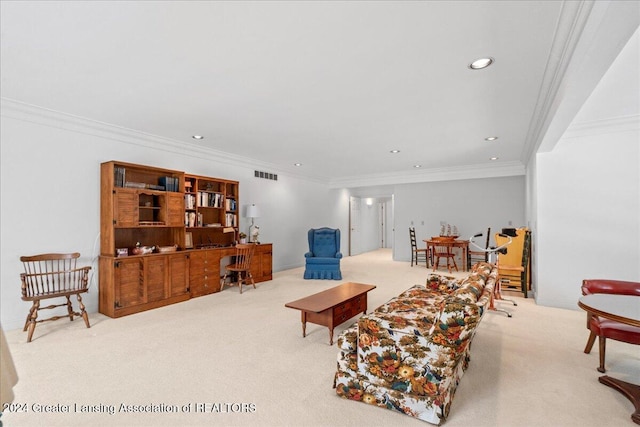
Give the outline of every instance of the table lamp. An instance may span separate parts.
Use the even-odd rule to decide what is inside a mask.
[[[254,204],[250,204],[252,205],[247,206],[246,217],[251,219],[251,225],[249,228],[249,242],[254,243],[258,243],[258,233],[259,227],[255,225],[254,219],[259,217],[259,208]]]

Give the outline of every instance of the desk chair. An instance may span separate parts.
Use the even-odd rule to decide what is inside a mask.
[[[236,251],[234,263],[226,266],[224,276],[221,282],[221,290],[224,288],[228,274],[233,273],[237,275],[237,283],[230,283],[230,285],[237,285],[239,288],[240,294],[242,294],[242,287],[243,283],[247,284],[247,279],[250,279],[255,290],[256,286],[252,274],[250,270],[252,257],[255,250],[255,244],[236,244]]]

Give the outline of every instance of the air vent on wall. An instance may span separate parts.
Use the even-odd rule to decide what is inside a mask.
[[[255,172],[254,170],[254,176],[257,178],[262,178],[276,181],[279,179],[278,178],[277,174],[270,173],[256,170]]]

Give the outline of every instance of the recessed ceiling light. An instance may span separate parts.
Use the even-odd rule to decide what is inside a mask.
[[[497,157],[491,157],[490,160],[494,161],[500,159]]]
[[[423,166],[418,164],[413,166],[415,167],[413,168],[420,168]]]
[[[205,138],[204,137],[200,135],[193,135],[192,138],[197,140],[201,140]]]
[[[469,68],[475,70],[477,70],[485,68],[492,64],[494,61],[494,59],[490,57],[485,57],[487,58],[480,58],[476,60],[469,64]]]
[[[390,150],[390,153],[395,154],[400,152],[400,150],[394,149],[395,150]]]
[[[484,139],[487,141],[493,141],[498,139],[498,137],[496,136],[491,136],[493,137],[488,137]]]
[[[298,167],[303,165],[301,164],[303,163],[294,163],[294,166]]]

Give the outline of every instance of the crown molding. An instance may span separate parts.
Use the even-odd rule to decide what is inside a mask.
[[[320,176],[312,176],[300,174],[273,164],[208,148],[192,143],[162,137],[41,107],[6,98],[0,98],[0,115],[4,117],[114,141],[199,159],[205,159],[238,167],[272,171],[280,176],[288,176],[327,185],[331,188],[351,188],[372,186],[469,179],[525,175],[525,166],[519,162],[507,162],[498,164],[468,165],[457,167],[428,169],[416,171],[355,176],[336,179]]]
[[[640,22],[639,15],[640,7],[638,2],[581,0],[576,2],[563,2],[563,8],[554,39],[554,42],[545,73],[545,78],[534,116],[525,144],[521,160],[526,164],[535,153],[551,151],[569,128],[574,118],[637,29]]]
[[[176,154],[201,159],[205,159],[237,167],[250,168],[272,171],[280,176],[289,176],[318,183],[327,184],[328,178],[324,177],[303,175],[270,163],[204,147],[189,141],[187,142],[159,136],[50,109],[7,98],[0,97],[0,116],[44,126],[87,135],[151,149],[164,151],[171,154]]]
[[[525,140],[521,157],[522,162],[526,163],[537,150],[554,115],[561,98],[560,88],[566,83],[565,78],[569,70],[574,53],[584,29],[590,17],[594,3],[590,1],[579,1],[575,2],[563,2],[561,11],[555,31],[550,52],[533,114]]]
[[[330,181],[330,188],[352,188],[385,185],[406,184],[428,182],[446,181],[472,179],[517,176],[525,175],[526,168],[520,161],[515,161],[496,164],[481,164],[444,168],[435,168],[422,170],[418,172],[375,174],[342,178]]]
[[[562,137],[563,139],[584,137],[621,132],[634,131],[640,130],[640,115],[631,115],[629,116],[619,117],[593,121],[588,122],[574,123],[570,126]]]

